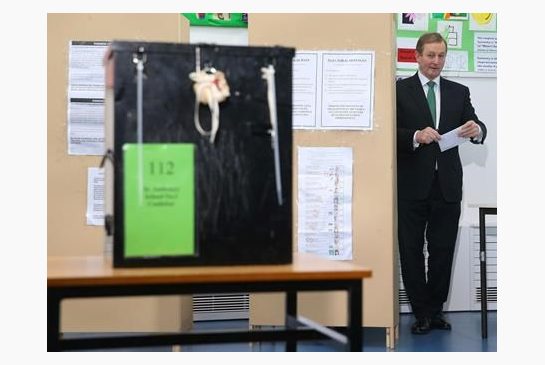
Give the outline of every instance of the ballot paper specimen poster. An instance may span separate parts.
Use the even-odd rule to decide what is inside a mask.
[[[298,251],[313,253],[334,260],[352,260],[352,222],[351,218],[352,196],[352,178],[353,152],[351,147],[298,147]]]

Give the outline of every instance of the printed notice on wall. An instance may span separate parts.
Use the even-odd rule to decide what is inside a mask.
[[[352,260],[352,221],[351,217],[352,197],[352,176],[353,154],[351,147],[298,147],[298,251],[313,253],[334,260]]]
[[[104,151],[104,76],[103,58],[109,43],[101,41],[71,41],[69,46],[68,99],[68,153],[72,155],[102,155]]]
[[[318,54],[315,52],[311,53],[301,52],[297,52],[293,60],[293,90],[292,97],[293,103],[292,107],[293,121],[294,128],[315,128],[317,124],[316,112],[317,96],[317,90],[318,86],[317,81]]]
[[[104,169],[100,168],[92,167],[88,169],[87,194],[87,208],[86,217],[87,225],[104,225]]]
[[[297,51],[293,61],[293,128],[300,129],[370,130],[373,128],[374,68],[374,51],[352,51],[348,52],[320,51]]]

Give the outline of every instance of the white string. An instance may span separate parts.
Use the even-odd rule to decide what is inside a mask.
[[[276,188],[277,192],[277,197],[279,205],[283,205],[280,163],[279,146],[279,142],[277,118],[276,102],[275,81],[275,70],[272,64],[266,67],[261,68],[262,74],[262,78],[267,81],[267,97],[270,117],[270,121],[272,128],[269,132],[271,135],[271,142],[274,155]]]
[[[210,136],[209,140],[213,145],[219,126],[219,120],[220,112],[219,103],[225,100],[230,94],[229,87],[225,79],[223,72],[214,69],[208,70],[200,70],[200,47],[196,47],[196,71],[189,74],[189,78],[195,82],[193,88],[195,93],[194,124],[198,132],[203,136]],[[211,127],[210,131],[205,131],[200,122],[199,113],[199,107],[200,103],[208,105],[211,115]]]
[[[143,206],[144,194],[144,184],[143,139],[143,73],[144,67],[142,58],[135,59],[137,72],[137,144],[138,152],[137,156],[138,174],[138,188],[139,204]]]
[[[201,71],[197,72],[192,72],[189,77],[195,82],[194,86],[195,98],[194,123],[197,130],[202,136],[210,136],[210,143],[214,143],[217,132],[219,128],[219,102],[225,100],[226,97],[222,95],[216,84],[217,74],[209,74],[205,71]],[[211,130],[207,131],[203,129],[199,119],[199,105],[200,103],[208,105],[211,115]]]
[[[196,46],[196,72],[200,72],[201,68],[200,70],[200,47],[198,46]]]

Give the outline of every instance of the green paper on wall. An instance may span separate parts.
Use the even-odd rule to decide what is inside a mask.
[[[124,168],[124,210],[125,220],[124,225],[125,257],[174,256],[195,255],[195,168],[194,164],[195,148],[194,144],[125,144],[123,148]]]
[[[248,28],[248,13],[181,13],[189,22],[191,27],[192,26],[225,27]]]

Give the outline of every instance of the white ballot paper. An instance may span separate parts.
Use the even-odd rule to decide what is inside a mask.
[[[462,127],[459,127],[455,129],[442,135],[441,134],[441,138],[438,142],[440,147],[441,152],[448,150],[468,141],[470,139],[469,138],[458,137],[458,133],[461,128]]]

